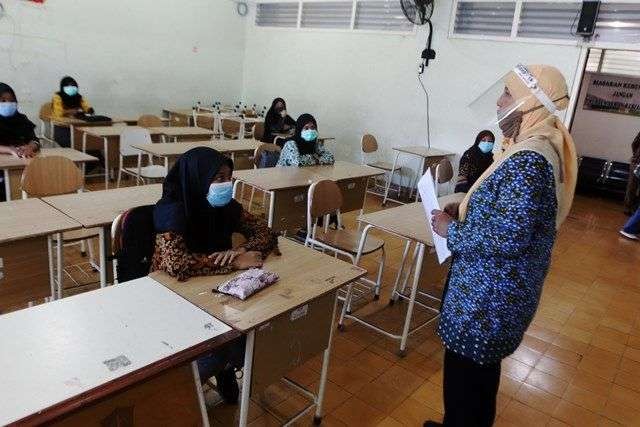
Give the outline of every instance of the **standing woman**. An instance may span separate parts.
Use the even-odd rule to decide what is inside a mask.
[[[294,166],[298,167],[320,165],[331,165],[335,163],[334,155],[322,146],[318,140],[317,122],[311,114],[303,114],[296,120],[295,133],[291,140],[287,141],[283,147],[277,166]]]
[[[466,150],[461,158],[459,166],[458,178],[456,183],[455,192],[461,192],[466,193],[476,181],[493,162],[493,154],[492,152],[495,140],[494,134],[488,130],[483,130],[477,135],[473,146]]]
[[[4,83],[0,83],[0,155],[11,155],[28,158],[32,157],[40,150],[40,143],[34,132],[35,126],[26,116],[18,111],[18,103],[15,93],[11,87]],[[4,177],[0,172],[0,201],[6,200]]]
[[[276,136],[276,134],[289,132],[294,127],[296,122],[287,114],[286,103],[283,98],[275,98],[272,103],[272,104],[265,117],[263,142],[269,143],[273,143]]]
[[[503,144],[505,150],[470,189],[460,206],[445,206],[445,212],[435,211],[432,223],[434,231],[447,239],[453,257],[444,297],[438,333],[445,344],[444,383],[445,426],[492,426],[495,416],[496,397],[499,385],[501,360],[516,351],[537,309],[543,285],[551,260],[551,254],[557,231],[569,213],[576,183],[577,161],[573,140],[561,121],[552,113],[568,106],[567,84],[561,73],[552,66],[535,65],[518,69],[522,78],[512,70],[502,83],[503,93],[497,101],[499,125],[506,140]],[[537,89],[529,89],[522,79],[528,76],[537,80]],[[431,420],[424,425],[440,425]]]
[[[66,76],[60,81],[60,90],[52,96],[52,118],[56,119],[65,118],[72,118],[84,114],[93,114],[94,111],[84,97],[79,94],[78,84],[72,77]],[[70,132],[68,127],[54,126],[54,140],[63,147],[70,147]]]
[[[625,214],[630,215],[638,209],[640,202],[640,190],[639,179],[634,174],[635,169],[640,165],[640,131],[632,143],[632,156],[630,162],[630,171],[624,203],[624,208]]]

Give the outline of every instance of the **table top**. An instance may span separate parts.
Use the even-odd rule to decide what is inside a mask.
[[[435,148],[429,148],[425,146],[403,146],[401,147],[393,147],[393,150],[410,154],[426,158],[447,156],[456,154],[452,152]]]
[[[99,159],[95,157],[71,148],[42,148],[38,154],[39,157],[61,156],[69,159],[77,163],[82,163],[96,161]],[[29,164],[30,160],[31,159],[21,158],[11,155],[0,155],[0,169],[22,169]]]
[[[186,115],[191,116],[193,113],[193,108],[166,108],[162,110],[164,113],[180,115]]]
[[[161,134],[169,136],[210,136],[214,134],[213,130],[198,127],[182,126],[168,126],[166,127],[154,127],[146,128],[153,134]]]
[[[92,126],[90,127],[79,127],[78,130],[92,136],[100,138],[120,136],[124,128],[131,128],[135,126]],[[155,128],[146,128],[151,135],[159,135],[163,133],[152,130]]]
[[[331,179],[335,181],[380,175],[385,171],[367,166],[354,164],[342,161],[336,161],[334,165],[326,166],[292,167],[280,167],[234,171],[234,178],[250,185],[266,191],[308,186],[314,182],[323,179]]]
[[[31,198],[27,199],[15,200],[0,203],[0,243],[4,243],[27,238],[48,235],[54,233],[68,231],[81,228],[81,224],[37,198]]]
[[[198,147],[209,147],[221,152],[229,153],[238,152],[249,151],[253,152],[262,143],[253,139],[246,139],[242,140],[234,140],[222,142],[201,141],[191,142],[165,143],[134,144],[133,147],[158,157],[172,157],[179,156],[192,149]]]
[[[53,125],[60,126],[67,126],[71,125],[75,126],[82,125],[88,126],[92,123],[81,119],[71,117],[53,118],[51,117],[46,120],[50,120]],[[100,126],[106,125],[109,123],[125,123],[135,121],[130,118],[113,118],[109,121],[99,122],[93,122],[100,124]],[[137,121],[137,118],[134,120]]]
[[[43,198],[42,200],[80,223],[83,227],[88,228],[109,225],[120,214],[131,208],[144,205],[154,204],[160,199],[162,192],[162,184],[147,185],[130,187],[55,196]]]
[[[422,202],[416,202],[365,214],[359,217],[358,221],[372,225],[377,228],[399,236],[405,238],[422,243],[428,246],[433,246],[433,237],[430,227],[427,223],[426,214]],[[466,193],[455,193],[438,198],[440,205],[443,209],[446,204],[461,201]]]
[[[185,282],[180,282],[161,271],[152,272],[150,276],[200,308],[238,330],[245,332],[255,328],[277,317],[311,301],[365,275],[366,270],[311,249],[282,237],[278,239],[282,256],[270,255],[264,263],[264,269],[278,274],[280,278],[277,283],[260,291],[244,301],[222,294],[211,292],[221,283],[237,275],[237,271],[228,275],[198,277],[194,277]]]
[[[224,113],[221,113],[220,116],[227,119],[247,123],[259,123],[264,122],[264,118],[260,117],[240,117],[239,115],[235,116],[225,116]]]
[[[0,354],[0,364],[5,367],[0,384],[0,426],[27,418],[33,422],[56,416],[123,388],[163,370],[195,358],[239,335],[228,326],[149,278],[145,278],[85,293],[0,316],[0,334],[6,344]]]

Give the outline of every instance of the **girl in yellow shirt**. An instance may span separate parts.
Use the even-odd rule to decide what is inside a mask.
[[[60,90],[53,95],[52,102],[52,115],[53,119],[72,118],[80,114],[93,114],[94,110],[84,98],[79,94],[77,82],[72,77],[66,76],[60,81]],[[70,147],[70,131],[68,127],[60,126],[55,126],[54,131],[54,139],[61,147]]]

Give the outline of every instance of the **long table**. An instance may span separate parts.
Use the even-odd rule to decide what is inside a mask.
[[[342,213],[363,209],[368,179],[371,177],[383,174],[383,170],[342,161],[336,161],[334,165],[328,166],[294,167],[280,167],[261,169],[234,171],[234,196],[237,192],[237,187],[241,183],[257,188],[270,194],[268,217],[268,225],[276,231],[282,231],[293,230],[306,224],[307,200],[307,191],[312,183],[324,179],[328,179],[336,181],[342,191],[343,199]]]

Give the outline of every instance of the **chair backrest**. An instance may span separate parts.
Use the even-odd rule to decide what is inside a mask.
[[[58,156],[43,157],[39,156],[32,159],[23,171],[21,183],[22,190],[28,195],[32,197],[44,197],[77,192],[83,187],[83,177],[82,172],[73,161],[65,157]]]
[[[275,167],[280,156],[281,148],[274,144],[267,143],[263,143],[258,146],[254,152],[254,157],[253,159],[255,168],[262,168]]]
[[[246,117],[257,117],[257,112],[252,109],[246,109],[241,113]]]
[[[373,135],[369,134],[365,134],[362,136],[361,143],[361,148],[363,153],[372,153],[377,151],[378,149],[378,144],[376,139]]]
[[[312,184],[308,190],[307,211],[307,222],[308,230],[311,230],[311,224],[314,223],[314,219],[330,214],[335,213],[340,209],[343,203],[343,198],[342,193],[337,183],[331,180],[322,180]]]
[[[240,129],[240,122],[236,120],[223,118],[222,121],[222,129],[225,134],[230,134],[239,133]]]
[[[119,151],[122,156],[131,156],[140,154],[140,150],[132,147],[133,144],[137,144],[152,143],[149,131],[145,128],[134,126],[128,126],[123,128],[120,134],[119,147]]]
[[[41,106],[39,113],[39,118],[42,120],[47,121],[47,120],[51,119],[52,113],[52,104],[51,102],[47,102]]]
[[[438,164],[436,168],[436,179],[439,184],[450,182],[453,178],[453,168],[451,162],[447,158],[443,158]]]
[[[262,122],[258,122],[254,124],[253,129],[253,136],[255,140],[262,141],[264,137],[264,123]]]
[[[146,205],[130,209],[117,217],[112,224],[112,244],[113,252],[117,261],[117,276],[120,283],[146,276],[150,272],[151,263],[155,248],[155,238],[156,234],[153,219],[154,205]]]
[[[212,115],[208,114],[202,114],[194,113],[194,126],[207,129],[213,130],[214,128],[214,118]]]
[[[164,126],[162,121],[159,117],[154,115],[146,114],[147,115],[143,115],[138,118],[137,125],[140,127],[148,128],[153,127],[160,127]]]

